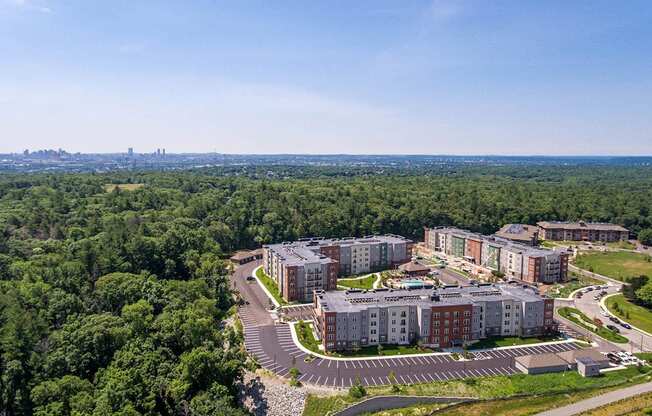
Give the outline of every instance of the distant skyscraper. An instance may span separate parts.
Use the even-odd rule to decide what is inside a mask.
[[[25,155],[23,156],[28,156],[30,153],[29,149],[25,149],[23,153]]]
[[[160,148],[159,150],[158,148],[156,151],[157,156],[160,156],[161,152]]]
[[[133,156],[133,149],[134,148],[130,147],[128,149],[128,156],[131,157]]]
[[[162,155],[165,156],[166,152],[165,148],[163,148],[162,151]]]

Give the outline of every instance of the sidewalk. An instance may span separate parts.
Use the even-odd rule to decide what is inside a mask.
[[[555,409],[540,413],[536,416],[568,416],[577,414],[628,398],[645,393],[652,392],[652,382],[637,385],[607,393]]]

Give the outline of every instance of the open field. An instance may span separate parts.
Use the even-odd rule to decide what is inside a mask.
[[[647,393],[638,396],[632,397],[583,413],[579,416],[611,416],[615,415],[624,416],[637,416],[650,415],[652,412],[652,393]]]
[[[288,303],[281,297],[280,292],[278,287],[271,277],[267,276],[261,266],[256,272],[256,276],[272,295],[277,302],[282,305],[286,305]]]
[[[343,286],[348,288],[359,289],[364,289],[369,290],[373,288],[373,284],[377,278],[375,274],[371,274],[363,278],[354,279],[348,278],[350,279],[338,279],[337,284],[339,286]]]
[[[575,265],[580,268],[623,281],[626,281],[629,277],[643,275],[652,276],[652,260],[649,255],[639,253],[625,252],[605,252],[587,253],[579,255],[575,261]]]
[[[528,395],[528,398],[518,397],[513,400],[521,400],[524,404],[531,403],[539,395],[557,395],[562,396],[586,393],[586,397],[598,393],[598,389],[635,384],[646,381],[649,373],[652,369],[648,367],[632,367],[626,369],[612,372],[593,378],[584,378],[574,371],[536,375],[530,375],[520,374],[509,376],[486,377],[402,386],[398,393],[392,391],[392,386],[367,388],[367,397],[381,395],[453,396],[460,397],[475,397],[483,399],[494,399]],[[359,400],[346,395],[339,395],[322,397],[309,394],[303,416],[321,416],[330,411],[338,411]],[[505,413],[488,411],[489,412],[449,413],[457,415],[492,415]],[[552,401],[549,396],[543,402],[551,403],[551,407],[561,405],[566,403]],[[585,397],[575,397],[570,401],[575,401]],[[502,406],[505,402],[501,401],[494,403]],[[474,406],[473,403],[465,406]]]
[[[609,297],[604,302],[611,313],[634,326],[645,331],[652,333],[652,310],[635,304],[629,301],[621,294]],[[617,311],[615,307],[616,303],[619,306]]]
[[[141,183],[139,184],[128,184],[124,183],[126,184],[107,184],[104,186],[106,192],[111,192],[115,189],[117,188],[121,190],[127,191],[131,191],[136,190],[141,188],[145,185]]]
[[[491,348],[510,346],[525,345],[559,340],[562,338],[555,336],[549,336],[547,337],[544,336],[540,337],[531,337],[527,338],[513,337],[494,337],[481,340],[469,346],[469,350]]]
[[[568,307],[563,307],[558,310],[559,315],[571,321],[596,334],[609,341],[617,343],[627,343],[629,339],[603,326],[597,327],[592,320],[576,308]]]

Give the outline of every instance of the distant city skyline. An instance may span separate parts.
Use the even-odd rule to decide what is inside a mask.
[[[646,1],[538,2],[481,2],[444,0],[405,2],[382,1],[338,2],[193,1],[85,2],[78,0],[0,0],[0,153],[21,153],[25,149],[64,149],[69,152],[98,153],[151,153],[163,148],[168,153],[283,154],[562,155],[652,155],[652,129],[652,4]]]

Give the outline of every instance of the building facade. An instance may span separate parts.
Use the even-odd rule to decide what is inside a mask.
[[[296,241],[263,246],[263,265],[265,273],[275,281],[284,299],[288,301],[298,301],[311,302],[313,290],[336,290],[338,277],[380,271],[395,267],[409,261],[411,257],[412,241],[398,235],[384,235],[359,238],[328,239],[318,238],[309,238]]]
[[[435,252],[441,252],[470,262],[486,268],[504,273],[509,278],[513,278],[532,283],[552,283],[567,280],[569,253],[563,249],[548,250],[530,246],[495,236],[487,236],[455,228],[445,227],[437,228],[426,228],[424,240],[427,248]]]
[[[583,221],[575,222],[565,222],[546,221],[536,223],[539,228],[541,237],[546,240],[561,241],[577,241],[606,242],[625,241],[629,239],[629,230],[619,225],[607,223],[588,223]]]
[[[315,292],[313,307],[316,329],[326,351],[347,350],[382,344],[394,344],[403,345],[417,342],[430,347],[444,348],[469,344],[480,339],[495,336],[535,336],[552,332],[557,329],[553,319],[553,299],[541,297],[535,290],[526,286],[510,284],[498,285],[482,284],[477,286],[430,289],[404,290],[379,289],[368,291],[355,290],[328,292]]]

